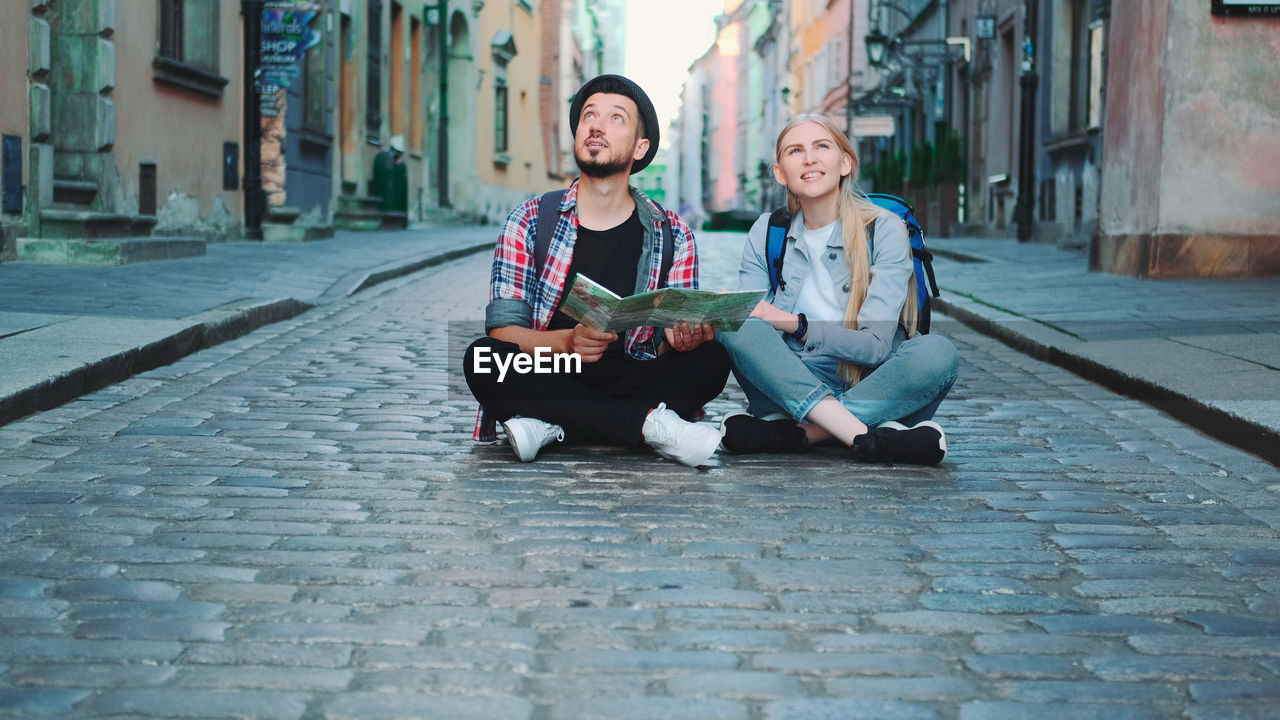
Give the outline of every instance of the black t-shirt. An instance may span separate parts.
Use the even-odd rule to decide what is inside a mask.
[[[566,276],[566,289],[560,301],[561,306],[577,273],[583,274],[622,297],[627,297],[635,293],[637,268],[643,247],[643,227],[636,209],[626,221],[610,229],[599,231],[579,226],[571,263]],[[578,321],[564,314],[558,305],[547,329],[554,330],[574,328]],[[624,338],[620,332],[618,341],[611,344],[605,353],[606,357],[622,357],[624,348]]]

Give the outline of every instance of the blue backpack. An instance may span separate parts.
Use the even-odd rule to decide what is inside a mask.
[[[897,196],[881,193],[870,193],[865,196],[872,203],[897,215],[906,225],[912,250],[918,307],[918,332],[928,334],[930,326],[930,288],[934,297],[940,297],[932,266],[933,255],[925,248],[924,233],[909,203]],[[784,207],[770,214],[766,239],[766,253],[771,290],[785,289],[785,282],[782,278],[783,259],[786,249],[786,239],[791,223],[791,215]],[[873,253],[875,223],[868,225],[868,250]]]

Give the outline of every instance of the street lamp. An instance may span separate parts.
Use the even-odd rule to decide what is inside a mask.
[[[889,39],[877,26],[864,39],[869,62],[873,67],[883,67]]]

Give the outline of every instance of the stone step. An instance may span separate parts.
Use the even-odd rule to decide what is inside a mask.
[[[138,237],[149,233],[156,223],[156,218],[152,215],[128,215],[87,210],[61,204],[54,207],[44,209],[40,213],[40,234],[47,238],[81,239],[90,238],[125,238]]]
[[[53,183],[53,199],[54,203],[76,206],[86,209],[91,205],[98,192],[97,182],[54,178]]]
[[[388,230],[393,230],[406,229],[408,226],[408,218],[407,213],[398,211],[382,211],[381,229]]]
[[[343,195],[338,197],[338,212],[351,211],[374,212],[380,212],[380,207],[382,203],[382,198],[377,196],[365,196]]]
[[[19,238],[16,243],[17,259],[21,261],[56,264],[95,265],[119,265],[148,261],[173,259],[206,255],[206,244],[204,240],[188,238],[159,238],[149,237],[136,237],[79,239],[61,238]]]

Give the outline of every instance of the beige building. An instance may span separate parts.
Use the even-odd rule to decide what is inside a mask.
[[[264,201],[263,240],[278,241],[324,238],[337,229],[372,230],[460,216],[498,223],[513,206],[534,194],[565,183],[573,175],[564,110],[580,83],[599,72],[610,44],[595,13],[621,14],[621,2],[585,3],[580,0],[443,0],[265,0],[260,86],[253,100],[262,117],[256,130]],[[0,134],[4,135],[5,204],[0,214],[0,257],[59,262],[126,262],[127,247],[146,245],[149,258],[203,253],[204,242],[244,238],[251,204],[247,199],[244,40],[246,29],[240,3],[214,0],[0,0],[8,17],[27,20],[0,24],[0,78],[11,99],[0,107]]]
[[[0,106],[0,136],[4,137],[0,151],[0,192],[4,201],[0,206],[0,261],[13,258],[15,238],[28,234],[23,208],[29,203],[27,197],[31,186],[30,129],[32,124],[29,109],[28,76],[29,62],[48,71],[48,45],[39,46],[33,53],[30,43],[30,33],[25,23],[8,22],[0,24],[0,87],[7,98]],[[27,10],[26,3],[16,0],[6,0],[0,10],[8,17],[21,17]]]

